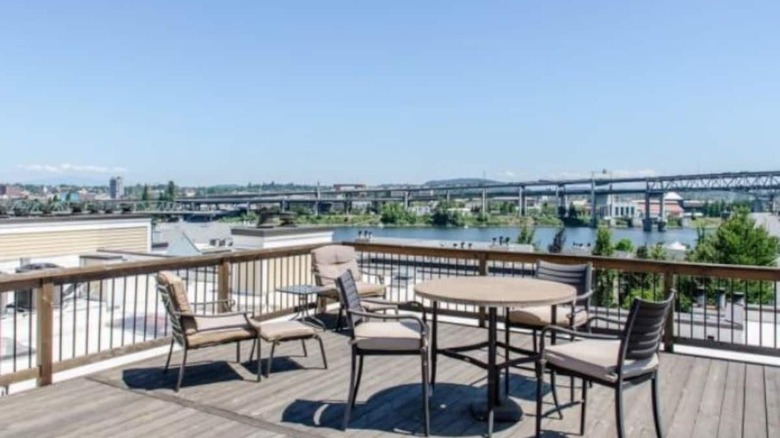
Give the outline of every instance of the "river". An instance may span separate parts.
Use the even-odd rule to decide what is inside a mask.
[[[360,231],[370,231],[374,237],[443,240],[459,242],[491,242],[493,238],[508,237],[515,243],[519,233],[519,227],[485,227],[463,228],[401,227],[339,227],[335,229],[334,241],[350,241],[355,239]],[[631,239],[635,246],[652,245],[658,243],[667,244],[675,242],[679,242],[691,247],[695,245],[697,237],[696,229],[685,228],[679,229],[671,229],[664,232],[655,231],[646,232],[639,228],[617,228],[611,230],[613,243],[625,238]],[[596,229],[584,227],[565,228],[566,245],[595,243]],[[558,228],[536,228],[534,240],[541,248],[546,248],[552,241]]]

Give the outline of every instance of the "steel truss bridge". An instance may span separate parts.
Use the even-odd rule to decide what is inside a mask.
[[[109,213],[146,213],[155,215],[202,216],[254,209],[268,205],[275,205],[284,210],[293,205],[309,206],[316,209],[322,204],[343,204],[350,207],[354,202],[373,203],[398,202],[408,206],[412,202],[473,199],[481,199],[485,208],[489,199],[518,202],[520,215],[525,213],[525,203],[528,198],[557,197],[560,205],[566,206],[568,196],[589,196],[595,205],[596,197],[613,194],[622,195],[644,195],[645,199],[658,198],[669,192],[732,192],[746,194],[771,203],[780,192],[780,171],[754,171],[677,175],[650,177],[627,177],[611,178],[599,173],[590,178],[551,180],[540,180],[470,185],[408,186],[336,190],[332,189],[244,194],[183,198],[172,201],[132,201],[128,200],[71,202],[64,201],[45,203],[39,201],[21,199],[0,201],[0,215],[22,216],[48,214]]]

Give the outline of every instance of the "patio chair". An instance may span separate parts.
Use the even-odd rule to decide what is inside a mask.
[[[235,302],[231,300],[221,300],[193,304],[189,302],[183,280],[171,272],[165,271],[156,274],[157,286],[170,321],[172,340],[163,373],[168,372],[174,345],[179,344],[183,350],[183,356],[175,389],[178,393],[182,382],[189,350],[232,343],[236,343],[236,362],[240,362],[240,342],[247,340],[254,341],[250,358],[254,356],[255,345],[259,345],[261,339],[273,343],[270,358],[267,365],[266,376],[270,374],[275,346],[281,342],[299,340],[303,343],[307,339],[316,338],[319,342],[325,368],[327,363],[319,329],[299,321],[271,322],[260,323],[250,318],[249,312],[236,312],[213,314],[199,314],[193,311],[194,306],[218,306],[225,310],[230,310]],[[257,382],[261,379],[260,359],[261,353],[257,348]],[[305,343],[302,345],[306,354]]]
[[[538,260],[535,271],[535,279],[554,281],[571,285],[577,288],[577,297],[572,303],[557,306],[555,324],[573,329],[578,329],[584,326],[587,328],[590,308],[590,299],[593,293],[592,286],[592,264],[566,265],[551,263]],[[505,343],[509,347],[510,341],[511,327],[531,330],[533,338],[533,353],[538,352],[537,332],[554,323],[553,322],[551,306],[541,306],[510,310],[505,314]],[[509,393],[509,366],[505,371],[505,392]],[[574,400],[573,385],[573,378],[571,384],[571,399]],[[510,352],[508,347],[504,350],[507,358]],[[557,393],[554,393],[557,406]],[[553,373],[552,379],[554,383],[555,378]]]
[[[312,269],[317,285],[329,288],[320,296],[340,301],[339,313],[336,325],[337,329],[343,326],[345,307],[339,293],[336,283],[336,279],[347,271],[351,272],[356,286],[357,292],[361,299],[364,311],[375,312],[393,310],[397,315],[398,309],[397,304],[384,299],[386,289],[381,275],[376,275],[379,279],[379,284],[363,281],[363,274],[358,265],[356,253],[354,248],[342,245],[327,245],[311,251]]]
[[[592,267],[591,263],[579,265],[565,265],[546,262],[539,260],[536,266],[535,276],[537,279],[553,281],[569,284],[577,288],[577,297],[572,303],[558,306],[555,324],[561,326],[575,329],[587,325],[590,307],[590,298],[593,294],[592,285]],[[534,352],[538,351],[537,332],[553,323],[551,306],[541,306],[510,310],[507,314],[505,322],[508,327],[514,327],[532,330]],[[509,344],[510,331],[506,330],[506,343]]]
[[[542,388],[545,368],[582,378],[585,381],[597,383],[614,389],[617,432],[619,438],[624,437],[623,389],[650,380],[652,384],[652,398],[654,422],[657,436],[663,437],[660,407],[658,374],[659,362],[658,350],[666,320],[676,292],[672,291],[669,298],[661,302],[653,302],[635,299],[633,303],[621,334],[617,336],[600,335],[580,332],[557,326],[549,326],[542,331],[539,356],[536,365],[537,391],[536,436],[540,436],[542,413]],[[545,346],[545,336],[547,334],[557,333],[567,334],[580,339],[569,343]],[[582,384],[580,434],[584,434],[588,384]],[[599,320],[623,326],[623,321],[594,316],[588,321]]]
[[[423,319],[410,315],[394,315],[370,313],[366,311],[361,301],[357,286],[353,278],[351,270],[347,270],[335,280],[345,306],[348,324],[351,331],[351,370],[349,392],[343,422],[343,430],[347,429],[352,411],[354,407],[362,375],[364,357],[370,355],[420,355],[423,397],[423,420],[425,435],[428,436],[430,431],[429,356],[428,330],[423,309]],[[367,321],[368,318],[383,320],[381,321]]]

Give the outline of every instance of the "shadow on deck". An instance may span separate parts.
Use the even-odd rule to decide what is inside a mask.
[[[0,399],[0,435],[73,436],[291,436],[295,437],[421,435],[421,390],[419,382],[419,361],[413,357],[367,357],[364,378],[350,427],[346,432],[340,430],[348,383],[349,359],[346,336],[331,332],[324,336],[330,369],[323,369],[318,349],[310,348],[310,355],[304,356],[300,343],[292,342],[278,348],[271,376],[255,383],[256,362],[235,363],[235,348],[228,346],[192,351],[181,392],[173,392],[180,355],[175,353],[170,373],[163,374],[164,356]],[[661,369],[662,412],[667,436],[687,437],[694,436],[780,436],[780,368],[669,354],[663,354]],[[468,364],[440,357],[438,379],[433,398],[431,433],[436,436],[480,436],[486,433],[485,423],[474,420],[469,411],[470,402],[485,398],[485,372]],[[533,436],[535,381],[530,371],[514,370],[510,384],[512,397],[525,409],[527,418],[518,423],[496,423],[496,436]],[[586,436],[615,436],[613,392],[595,385],[589,396]],[[654,437],[648,384],[625,392],[627,436]],[[580,407],[564,410],[564,420],[552,415],[543,421],[545,436],[577,435]],[[441,323],[440,338],[443,346],[485,339],[486,331],[473,327]],[[569,398],[569,378],[559,380],[559,392],[565,404]],[[513,334],[513,343],[529,346],[530,336]],[[243,345],[243,358],[247,360],[250,344]],[[551,396],[544,399],[551,406]]]

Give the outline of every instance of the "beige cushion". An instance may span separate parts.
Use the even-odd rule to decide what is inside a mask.
[[[376,312],[386,310],[391,310],[398,309],[398,305],[390,301],[374,298],[368,298],[370,299],[361,300],[361,304],[363,308],[367,311],[372,312]]]
[[[317,278],[318,284],[324,286],[336,283],[334,280],[348,270],[352,272],[353,277],[356,282],[361,281],[361,274],[359,269],[355,250],[351,247],[340,245],[329,245],[311,251],[312,269]]]
[[[258,323],[260,331],[260,335],[264,340],[272,342],[277,341],[283,341],[287,339],[310,337],[319,333],[323,330],[299,321],[281,321],[279,322],[270,322]]]
[[[583,340],[546,347],[544,357],[548,363],[589,376],[611,382],[617,381],[616,370],[620,346],[620,340]],[[623,372],[623,377],[632,377],[651,372],[657,369],[659,362],[658,355],[654,354],[651,358],[640,360],[628,360],[624,363]]]
[[[162,271],[157,274],[156,279],[158,283],[164,286],[167,290],[174,307],[179,313],[193,313],[188,300],[186,288],[181,278],[169,271]],[[190,317],[181,317],[182,328],[185,334],[191,334],[197,332],[197,326],[195,320]]]
[[[414,321],[394,321],[392,322],[365,322],[356,326],[354,332],[354,344],[357,348],[367,350],[399,351],[412,350],[419,350],[421,346],[421,339],[426,346],[428,341],[421,338],[419,322]]]
[[[228,314],[224,315],[215,315],[212,317],[194,316],[194,320],[198,331],[206,330],[221,329],[246,328],[248,324],[246,317],[242,314]]]
[[[206,331],[200,332],[187,336],[187,341],[190,347],[195,348],[208,345],[219,344],[237,341],[256,339],[257,334],[254,328],[246,325],[244,328],[213,331]]]
[[[509,319],[511,323],[537,327],[544,327],[552,324],[552,310],[550,306],[541,306],[537,307],[531,307],[509,311]],[[571,309],[571,305],[558,305],[557,310],[556,325],[566,327],[570,326],[570,320],[569,316]],[[589,315],[583,310],[576,313],[574,319],[574,327],[580,326],[586,323]]]
[[[356,287],[357,287],[359,296],[364,297],[376,296],[380,296],[384,295],[386,287],[384,285],[364,282],[356,282]],[[324,295],[335,300],[339,300],[339,293],[334,284],[334,288],[326,291],[321,294]]]

